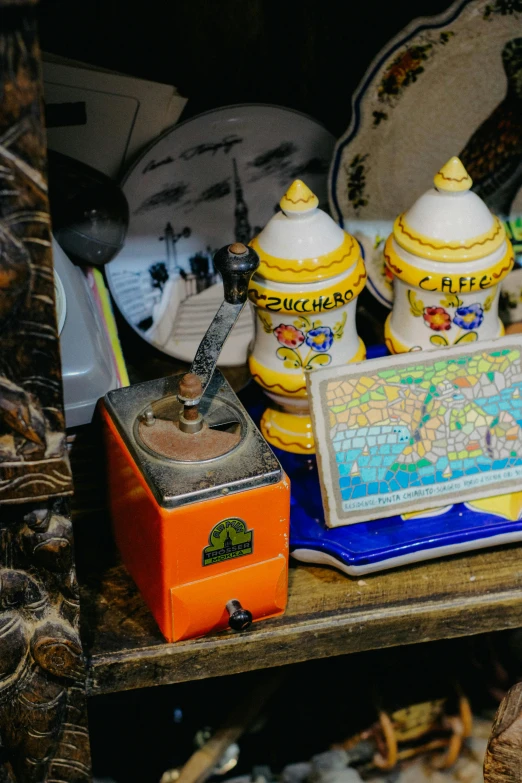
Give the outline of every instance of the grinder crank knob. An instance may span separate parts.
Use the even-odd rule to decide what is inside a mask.
[[[237,599],[232,599],[226,603],[226,609],[229,614],[229,624],[231,629],[235,631],[242,631],[247,629],[251,625],[253,620],[252,613],[248,610],[244,609],[241,604]]]
[[[217,251],[214,257],[214,267],[221,274],[223,282],[225,301],[231,304],[241,304],[246,302],[250,278],[259,266],[259,257],[253,249],[239,242],[236,242]]]

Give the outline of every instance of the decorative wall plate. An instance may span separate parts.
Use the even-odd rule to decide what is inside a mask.
[[[233,241],[249,242],[278,208],[281,192],[296,178],[304,177],[325,207],[327,199],[327,173],[335,141],[332,135],[320,124],[306,115],[282,107],[255,104],[226,107],[199,115],[170,129],[138,159],[124,180],[122,187],[129,204],[130,222],[124,247],[117,257],[106,266],[108,284],[118,307],[130,325],[148,342],[166,353],[190,362],[223,297],[222,286],[212,266],[212,255],[220,246]],[[246,308],[225,346],[220,359],[221,365],[238,365],[245,362],[248,345],[253,335],[253,322],[250,308]]]
[[[393,282],[385,264],[383,252],[385,243],[393,228],[393,221],[344,221],[344,228],[357,239],[362,248],[367,276],[367,287],[371,294],[382,304],[391,310],[393,303]]]
[[[521,32],[522,4],[519,0],[458,0],[441,15],[415,19],[385,47],[372,62],[353,98],[351,124],[336,146],[329,177],[330,214],[350,233],[364,235],[373,250],[384,225],[409,207],[431,184],[431,174],[453,155],[459,155],[474,182],[473,188],[493,212],[516,223],[522,212],[522,41]],[[383,278],[378,250],[366,259],[370,290],[384,304],[391,306],[390,290]]]

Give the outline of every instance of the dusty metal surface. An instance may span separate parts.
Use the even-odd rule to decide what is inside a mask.
[[[193,462],[198,461],[210,460],[228,453],[238,445],[241,439],[241,426],[239,420],[231,424],[233,431],[212,428],[203,420],[202,428],[198,431],[192,432],[183,431],[179,422],[157,417],[154,426],[148,426],[146,422],[138,422],[138,437],[142,444],[157,456],[173,460]]]
[[[155,454],[141,440],[140,426],[148,433],[156,428],[158,415],[164,421],[176,421],[181,407],[177,401],[178,386],[182,375],[159,379],[112,391],[105,396],[105,405],[138,467],[160,505],[168,509],[277,482],[283,477],[281,466],[219,370],[217,368],[198,407],[209,428],[233,429],[240,433],[240,441],[227,454],[202,461],[180,461]],[[143,414],[148,409],[154,410],[156,424],[147,428],[143,421]]]
[[[259,265],[259,257],[254,250],[240,243],[235,243],[231,245],[222,247],[214,256],[214,265],[221,275],[223,280],[224,292],[225,299],[221,305],[200,344],[194,358],[188,378],[193,374],[199,377],[204,392],[208,385],[223,346],[232,328],[236,322],[247,300],[248,283],[252,275]],[[200,397],[184,393],[183,385],[179,398],[186,406],[197,405]]]
[[[237,320],[244,306],[245,302],[233,304],[223,301],[200,344],[193,361],[191,368],[191,372],[199,377],[204,393],[208,385],[225,341]],[[193,405],[198,403],[198,398],[190,401],[180,397],[185,402]]]

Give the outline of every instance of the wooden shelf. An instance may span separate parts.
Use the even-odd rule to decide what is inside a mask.
[[[284,616],[257,624],[243,634],[225,632],[199,639],[171,644],[165,643],[149,611],[124,567],[118,561],[110,531],[110,524],[103,496],[105,478],[101,442],[88,430],[79,435],[71,453],[75,483],[75,533],[78,569],[81,591],[81,619],[84,647],[88,660],[89,693],[96,694],[186,681],[374,649],[476,634],[522,626],[522,546],[514,545],[424,563],[360,578],[350,578],[333,569],[291,564],[288,608]]]
[[[199,639],[171,644],[165,643],[149,611],[123,566],[118,564],[105,571],[97,588],[83,586],[82,597],[89,624],[85,642],[89,663],[89,691],[93,694],[199,679],[372,649],[468,635],[522,626],[522,551],[518,545],[466,556],[435,561],[358,579],[349,578],[332,569],[295,565],[290,569],[290,592],[287,613],[280,618],[259,623],[243,634],[225,632]]]

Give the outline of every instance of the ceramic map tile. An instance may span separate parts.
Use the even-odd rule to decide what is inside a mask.
[[[467,346],[399,355],[312,372],[307,377],[326,522],[332,527],[514,491],[519,488],[522,477],[522,339],[519,334],[483,343],[473,351]]]

